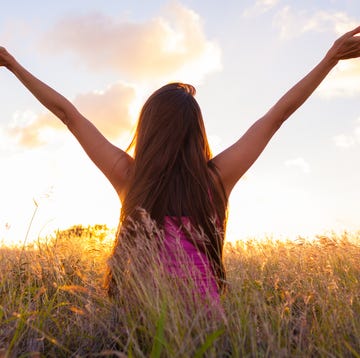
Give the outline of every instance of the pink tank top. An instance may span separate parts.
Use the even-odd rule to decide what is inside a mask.
[[[186,280],[190,278],[194,285],[200,297],[207,300],[211,299],[213,303],[220,304],[220,296],[218,287],[209,260],[204,253],[199,250],[192,242],[190,242],[184,232],[178,226],[175,220],[168,216],[165,219],[164,229],[165,231],[164,254],[162,260],[165,267],[169,274],[174,276],[179,279]],[[182,221],[185,226],[190,224],[189,218],[183,216]]]

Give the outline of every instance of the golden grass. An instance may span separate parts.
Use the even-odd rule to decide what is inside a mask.
[[[115,234],[102,225],[87,228],[77,226],[34,244],[24,249],[0,248],[0,357],[44,356],[185,357],[191,356],[200,357],[360,357],[360,233],[322,237],[312,242],[303,241],[289,242],[270,240],[240,242],[225,245],[225,257],[229,286],[228,291],[222,299],[225,318],[209,313],[209,306],[203,307],[188,299],[192,294],[191,285],[166,280],[160,267],[151,264],[145,250],[127,268],[126,274],[117,277],[119,291],[116,299],[109,299],[103,286],[106,263],[111,251],[110,237]]]

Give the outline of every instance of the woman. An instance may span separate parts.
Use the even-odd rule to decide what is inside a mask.
[[[131,231],[134,223],[141,223],[142,212],[138,208],[144,209],[165,233],[165,252],[163,256],[169,271],[173,274],[183,277],[183,272],[173,252],[176,248],[175,242],[185,251],[187,262],[192,263],[199,273],[194,276],[196,287],[202,296],[209,293],[216,301],[224,287],[225,272],[222,260],[222,251],[226,220],[227,200],[235,184],[257,159],[271,138],[289,116],[309,97],[339,60],[360,57],[360,37],[355,36],[360,32],[359,26],[337,40],[317,66],[282,97],[265,115],[255,122],[237,142],[212,159],[199,106],[194,98],[195,90],[192,86],[179,83],[166,85],[154,93],[146,102],[141,112],[135,136],[132,143],[135,149],[133,157],[110,143],[87,119],[83,117],[71,103],[58,93],[36,78],[19,64],[2,46],[0,50],[0,65],[10,70],[33,94],[39,101],[65,123],[83,147],[86,152],[113,185],[122,203],[120,239],[116,243],[113,257],[117,259],[116,251],[123,237],[131,238]]]

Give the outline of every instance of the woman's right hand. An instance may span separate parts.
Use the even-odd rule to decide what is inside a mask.
[[[4,47],[0,46],[0,66],[8,67],[10,64],[14,59],[10,54]]]

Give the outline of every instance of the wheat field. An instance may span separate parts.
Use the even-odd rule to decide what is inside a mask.
[[[119,290],[115,298],[109,298],[104,287],[104,278],[115,232],[102,225],[90,227],[75,226],[22,248],[0,248],[0,357],[360,357],[360,233],[320,236],[315,241],[279,241],[275,239],[249,240],[225,245],[224,259],[227,271],[228,288],[222,299],[221,315],[215,314],[210,304],[200,304],[194,299],[185,299],[193,296],[190,284],[183,285],[165,280],[159,267],[152,265],[144,248],[136,256],[139,260],[126,266],[124,276],[118,279]]]

